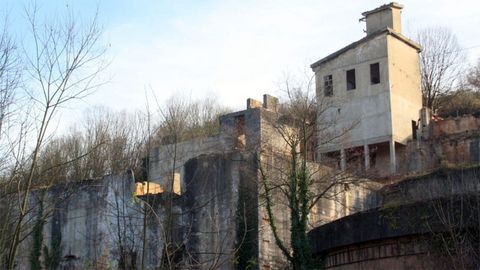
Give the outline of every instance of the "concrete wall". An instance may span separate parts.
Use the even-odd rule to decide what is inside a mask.
[[[438,261],[438,257],[429,253],[428,246],[423,242],[406,237],[404,238],[383,241],[381,242],[358,245],[347,249],[343,249],[333,253],[325,259],[325,269],[338,270],[348,270],[367,269],[371,270],[398,269],[426,270],[436,268],[441,269],[444,265]]]
[[[51,189],[34,191],[31,197],[32,213],[29,219],[32,225],[39,217],[39,199],[44,203],[43,215],[46,219],[43,228],[43,240],[41,262],[45,261],[44,245],[51,253],[58,250],[60,256],[59,263],[60,269],[118,269],[122,257],[127,268],[139,267],[141,263],[143,227],[143,201],[133,199],[134,183],[133,176],[129,173],[119,176],[106,176],[102,179],[78,182],[55,186]],[[157,220],[151,220],[147,229],[148,242],[155,247],[155,251],[147,253],[145,265],[148,270],[159,266],[162,249],[162,235],[155,229],[159,226]],[[29,258],[32,248],[32,234],[20,245],[17,269],[29,269]],[[59,246],[54,245],[55,241],[59,241]]]
[[[396,152],[402,156],[408,140],[412,138],[412,124],[418,124],[422,107],[422,101],[420,85],[419,54],[420,49],[417,44],[409,40],[401,34],[401,10],[403,6],[396,3],[391,3],[363,13],[367,26],[367,36],[312,64],[312,68],[315,73],[317,98],[319,103],[317,122],[319,133],[318,153],[331,155],[339,151],[342,158],[341,169],[346,170],[344,150],[365,146],[364,155],[364,170],[371,172],[376,171],[381,177],[399,173],[399,167],[404,165],[396,159]],[[389,142],[388,152],[377,156],[378,164],[369,164],[368,147]],[[325,95],[324,77],[332,74],[333,80],[333,96]],[[370,65],[379,63],[380,83],[372,82]],[[347,84],[347,73],[353,70],[355,74],[355,85],[352,90]],[[331,104],[328,109],[321,108],[324,103]]]
[[[343,185],[338,185],[322,199],[316,205],[312,212],[314,213],[310,218],[311,229],[313,228],[362,211],[366,211],[378,207],[381,199],[377,192],[383,185],[364,179],[358,179],[351,184]]]
[[[395,3],[390,3],[392,4],[384,5],[371,11],[368,11],[361,14],[365,16],[367,30],[367,34],[371,34],[384,29],[388,27],[399,33],[401,32],[401,9],[404,7]]]
[[[235,269],[235,259],[237,255],[237,248],[241,249],[250,248],[252,243],[247,243],[244,235],[238,232],[252,230],[252,224],[239,222],[243,217],[242,204],[246,203],[240,195],[240,190],[244,188],[251,179],[250,171],[252,159],[247,155],[238,153],[230,154],[202,155],[188,161],[185,165],[185,181],[187,186],[186,193],[182,195],[184,217],[186,217],[184,242],[186,246],[184,255],[185,267],[189,269]],[[256,215],[256,208],[249,208],[249,215]]]
[[[342,185],[337,185],[326,193],[316,205],[309,215],[309,222],[310,228],[320,225],[356,212],[372,208],[377,206],[377,198],[371,195],[380,187],[374,183],[368,183],[363,179],[357,179],[354,175],[341,174],[334,168],[323,166],[315,162],[308,163],[310,175],[316,180],[316,184],[312,185],[311,192],[315,194],[320,194],[328,188],[330,184],[337,182],[350,182],[350,184]],[[291,171],[290,148],[287,144],[288,134],[295,134],[291,127],[282,125],[281,116],[271,111],[262,110],[261,124],[260,165],[265,173],[269,187],[288,184]],[[259,269],[282,269],[289,264],[275,242],[275,238],[270,226],[271,221],[266,210],[263,185],[262,179],[257,175],[259,186],[257,193],[260,206],[258,210],[258,246],[259,250],[258,265]],[[290,238],[290,211],[287,199],[278,187],[270,191],[273,204],[272,209],[277,229],[277,233],[286,246],[289,246]]]
[[[470,116],[463,117],[453,118],[432,122],[432,136],[425,142],[430,144],[433,152],[437,158],[438,162],[442,163],[447,166],[454,164],[458,165],[463,165],[478,164],[480,161],[480,134],[478,130],[480,126],[480,119]]]
[[[266,202],[264,197],[265,191],[263,187],[263,181],[259,175],[257,180],[259,188],[257,193],[259,205],[257,218],[258,222],[258,246],[259,250],[258,259],[258,269],[281,269],[288,264],[285,257],[277,246],[275,240],[270,224],[271,221],[265,207]],[[288,157],[284,153],[280,153],[271,148],[265,148],[261,156],[260,164],[266,175],[267,184],[270,188],[274,186],[286,183],[289,167]],[[290,239],[290,217],[289,213],[288,202],[280,190],[277,188],[270,191],[270,198],[273,203],[272,208],[274,215],[275,222],[277,229],[277,233],[284,244],[289,247]]]
[[[43,228],[44,245],[52,250],[52,239],[60,239],[60,266],[69,269],[119,269],[123,252],[127,269],[139,268],[141,263],[144,217],[147,225],[147,238],[145,254],[145,269],[155,269],[160,266],[164,245],[167,198],[164,193],[134,197],[134,179],[130,173],[120,176],[107,176],[102,179],[59,185],[45,191],[45,195],[42,200],[45,206],[44,213],[50,213]],[[235,151],[230,153],[206,154],[192,158],[183,164],[185,192],[179,196],[173,195],[173,241],[171,245],[177,245],[175,267],[190,269],[230,269],[253,262],[259,263],[259,254],[266,254],[264,250],[259,251],[258,230],[258,197],[256,159],[251,153]],[[20,247],[17,269],[28,269],[32,242],[30,237]],[[38,205],[40,191],[35,191],[31,203],[33,210],[29,219],[32,224],[38,217],[38,210],[33,206]],[[144,216],[144,201],[148,202],[150,211]]]
[[[443,137],[452,135],[457,134],[468,133],[472,133],[480,128],[480,119],[470,115],[465,116],[453,118],[449,118],[432,122],[432,132],[431,136],[435,138],[440,139]]]
[[[453,242],[448,244],[450,251],[471,252],[452,257],[446,256],[443,244],[440,239],[433,237],[444,232],[459,232],[465,228],[478,230],[478,212],[476,211],[478,203],[478,176],[480,172],[479,167],[467,169],[446,169],[424,176],[406,179],[398,183],[390,185],[378,191],[379,199],[376,208],[354,214],[316,228],[309,233],[314,252],[318,259],[322,260],[326,269],[431,269],[435,268],[444,269],[453,269],[452,265],[461,260],[465,263],[478,263],[476,255],[467,249],[458,249]],[[477,242],[475,237],[462,236],[459,246],[466,247]],[[468,270],[476,267],[467,266]]]
[[[392,120],[392,129],[393,139],[397,142],[405,144],[407,140],[412,138],[412,128],[411,121],[418,123],[420,116],[420,111],[422,107],[422,101],[420,71],[419,58],[418,51],[397,38],[390,35],[387,36],[388,48],[388,72],[390,87],[390,97]]]
[[[319,116],[319,118],[337,119],[333,126],[328,128],[331,134],[342,132],[348,130],[347,134],[331,144],[320,143],[319,151],[323,153],[350,147],[361,146],[366,143],[370,144],[388,140],[392,135],[389,85],[390,87],[387,53],[387,37],[382,35],[366,41],[342,54],[321,66],[314,69],[316,81],[317,96],[320,104],[325,104],[321,99],[335,99],[335,106],[326,111],[326,116]],[[333,97],[324,97],[323,89],[324,75],[333,75]],[[380,63],[380,84],[370,84],[370,65],[374,63]],[[346,70],[355,69],[356,77],[356,89],[346,90]],[[324,125],[319,120],[319,125]],[[320,130],[325,128],[320,126]]]
[[[354,123],[358,122],[351,131],[334,145],[320,146],[320,152],[327,152],[340,149],[340,145],[346,148],[387,141],[392,137],[398,142],[405,144],[412,134],[411,121],[418,121],[422,104],[421,95],[418,51],[392,35],[382,34],[369,39],[367,38],[358,45],[342,53],[335,58],[314,69],[316,81],[318,99],[335,99],[339,106],[328,110],[326,118],[332,119],[341,117],[334,128],[338,130],[346,129]],[[380,84],[374,84],[370,83],[370,66],[374,63],[380,63]],[[346,90],[346,70],[355,69],[356,79],[356,89]],[[324,97],[324,79],[326,75],[333,75],[333,97]]]
[[[401,175],[416,174],[432,171],[441,167],[447,167],[472,166],[480,163],[480,134],[478,130],[480,126],[480,120],[473,116],[462,116],[464,117],[451,118],[442,120],[432,121],[427,128],[428,132],[427,136],[420,137],[416,140],[408,140],[405,147],[398,157],[399,163],[399,172]]]
[[[262,215],[258,213],[259,197],[256,153],[261,150],[262,131],[264,127],[261,120],[266,109],[263,103],[249,100],[250,109],[225,115],[220,118],[220,132],[219,136],[203,139],[196,139],[173,145],[162,146],[154,150],[151,155],[151,162],[152,166],[149,172],[149,178],[164,185],[168,185],[165,179],[171,178],[173,160],[172,149],[176,148],[177,154],[175,172],[181,174],[182,195],[180,197],[185,218],[182,225],[184,229],[185,250],[183,259],[187,268],[209,269],[214,266],[223,269],[232,269],[234,265],[234,255],[238,254],[238,267],[259,267],[268,249],[275,251],[275,242],[271,242],[270,248],[263,247],[259,237],[262,233]],[[275,98],[267,97],[266,107],[276,107]]]
[[[437,198],[445,198],[451,196],[458,196],[472,192],[480,192],[480,187],[478,184],[478,178],[480,171],[478,167],[467,169],[442,169],[426,176],[421,176],[408,178],[398,183],[386,186],[378,192],[380,197],[378,207],[383,207],[394,206],[404,204],[431,200]]]
[[[213,136],[215,137],[199,138],[177,143],[176,145],[166,145],[157,147],[152,151],[150,156],[149,177],[149,181],[157,183],[165,190],[171,190],[172,178],[172,171],[180,176],[180,186],[184,188],[183,181],[184,172],[183,171],[183,165],[189,160],[202,154],[211,154],[227,152],[228,148],[224,143],[222,136]]]
[[[250,100],[251,109],[222,116],[220,120],[220,135],[215,138],[209,138],[207,144],[200,147],[194,145],[200,142],[194,140],[178,144],[177,151],[188,153],[185,159],[181,158],[176,161],[178,166],[177,170],[182,173],[182,194],[180,198],[185,219],[183,221],[185,245],[184,261],[187,268],[207,269],[215,264],[224,270],[234,268],[232,256],[236,253],[239,269],[253,267],[253,269],[279,269],[287,265],[286,259],[277,246],[270,226],[270,222],[264,206],[263,190],[257,166],[262,166],[268,171],[270,180],[283,181],[288,171],[290,150],[285,140],[274,126],[280,115],[276,113],[276,101],[268,102],[266,108],[261,103]],[[278,233],[288,247],[290,237],[290,221],[288,205],[281,193],[273,193],[275,203],[273,207]],[[171,156],[160,153],[172,148],[172,146],[163,146],[154,152],[156,164],[150,172],[150,179],[158,179],[159,174],[168,175],[171,168],[160,163],[161,161],[171,164]],[[348,196],[348,204],[361,209],[360,194]],[[312,212],[311,224],[327,220]],[[290,127],[285,126],[282,130],[286,132],[294,132]],[[217,145],[209,146],[211,141],[213,145],[216,139]],[[311,170],[318,170],[317,166]]]
[[[260,141],[260,115],[261,107],[228,114],[220,117],[220,134],[216,136],[204,138],[198,138],[173,144],[160,146],[156,148],[150,153],[149,176],[149,180],[159,184],[166,190],[170,190],[172,173],[179,175],[181,190],[185,192],[184,164],[191,159],[201,155],[216,154],[225,154],[237,150],[253,150],[257,149]]]

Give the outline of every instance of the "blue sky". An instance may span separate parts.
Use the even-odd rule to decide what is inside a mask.
[[[67,109],[63,121],[69,121],[87,107],[99,105],[119,109],[143,108],[145,101],[145,90],[153,91],[161,102],[175,93],[182,92],[195,97],[215,94],[222,103],[241,110],[250,96],[259,100],[264,93],[275,94],[284,73],[310,72],[308,65],[363,36],[364,23],[358,21],[362,12],[379,6],[387,2],[375,0],[362,1],[286,0],[240,1],[222,0],[187,1],[161,0],[81,0],[76,1],[52,0],[37,0],[46,16],[55,16],[65,11],[67,4],[79,17],[90,18],[98,5],[100,21],[104,27],[103,44],[109,45],[108,56],[112,61],[105,73],[111,78],[109,83],[79,104]],[[407,36],[417,29],[430,26],[446,26],[456,33],[460,44],[467,48],[469,60],[473,62],[480,57],[480,40],[478,12],[480,5],[477,1],[423,0],[407,0],[400,2],[404,7],[402,18],[404,32]],[[18,32],[18,36],[22,36],[23,6],[30,1],[16,0],[1,0],[4,4],[1,9],[9,13],[11,23]]]

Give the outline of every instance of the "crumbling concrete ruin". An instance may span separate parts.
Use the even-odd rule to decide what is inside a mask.
[[[330,269],[429,269],[439,262],[420,238],[432,232],[421,220],[426,221],[438,231],[445,230],[435,217],[421,215],[426,211],[434,212],[431,203],[434,199],[463,195],[478,190],[478,169],[459,170],[480,163],[480,120],[472,116],[443,119],[433,116],[422,106],[418,57],[421,47],[401,34],[401,4],[391,3],[362,14],[367,26],[365,37],[312,64],[316,80],[316,93],[321,113],[317,115],[318,135],[310,165],[327,177],[340,174],[353,180],[347,185],[337,186],[313,208],[310,217],[311,239],[315,257]],[[264,161],[276,162],[275,156],[289,156],[285,142],[272,125],[271,119],[278,116],[279,100],[265,94],[263,102],[247,99],[247,109],[220,117],[220,130],[217,136],[196,139],[157,147],[150,154],[149,183],[136,183],[132,173],[89,181],[81,181],[69,186],[59,185],[45,192],[38,190],[31,200],[31,205],[45,204],[30,214],[31,221],[45,213],[50,213],[41,233],[49,249],[58,253],[58,269],[83,269],[140,268],[140,258],[144,256],[146,269],[158,269],[165,252],[170,252],[177,269],[283,269],[287,262],[276,245],[263,202],[259,167]],[[279,196],[274,210],[280,235],[287,243],[289,238],[289,215]],[[22,243],[20,254],[29,254],[32,236]],[[28,258],[20,255],[17,261],[17,269],[27,269]],[[345,134],[334,140],[324,140],[339,131]]]
[[[32,211],[29,215],[29,225],[33,227],[37,220],[46,217],[42,230],[44,244],[48,253],[57,255],[56,262],[58,269],[102,269],[117,268],[122,264],[129,268],[138,263],[137,259],[142,249],[141,241],[142,233],[144,205],[143,200],[133,198],[134,184],[134,176],[130,171],[123,175],[117,176],[106,176],[102,179],[83,181],[55,186],[46,190],[36,190],[30,200]],[[30,227],[26,231],[34,231],[21,244],[17,259],[17,269],[29,269],[29,259],[36,231]],[[160,224],[152,222],[148,224],[147,233],[151,244],[155,246],[162,241],[162,236],[157,228]],[[153,267],[161,253],[161,249],[150,249],[147,255],[147,265]]]
[[[375,199],[364,207],[361,212],[347,215],[330,223],[319,226],[310,232],[311,241],[316,257],[326,269],[452,269],[460,267],[464,269],[479,268],[479,259],[474,250],[479,235],[478,218],[478,178],[479,148],[478,119],[472,116],[465,116],[452,119],[441,119],[431,115],[428,109],[422,108],[418,54],[422,47],[401,34],[401,11],[403,6],[396,3],[391,3],[361,14],[367,26],[365,37],[316,62],[311,66],[316,76],[317,96],[336,101],[338,105],[327,111],[327,120],[344,114],[343,119],[335,120],[335,128],[351,127],[349,134],[323,146],[320,135],[319,152],[321,159],[341,158],[337,166],[341,170],[364,176],[384,187],[365,195]],[[345,208],[349,207],[349,197],[354,191],[345,191],[340,198]]]

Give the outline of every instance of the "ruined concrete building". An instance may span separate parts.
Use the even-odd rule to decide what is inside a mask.
[[[339,152],[342,170],[346,170],[346,161],[351,153],[357,148],[364,153],[364,166],[366,170],[389,168],[391,173],[396,173],[398,169],[397,152],[402,151],[412,134],[412,123],[416,125],[422,105],[419,63],[420,46],[401,34],[401,5],[394,3],[363,13],[362,20],[366,21],[366,33],[365,37],[310,65],[316,76],[317,98],[334,99],[335,106],[319,117],[336,120],[335,124],[331,125],[330,129],[349,129],[348,135],[328,143],[323,142],[323,136],[319,136],[319,152],[324,155],[332,155],[334,151]],[[329,121],[319,121],[318,125],[323,125]],[[383,163],[385,155],[387,163]]]
[[[468,116],[445,120],[436,118],[432,122],[429,110],[422,107],[419,62],[420,46],[401,34],[401,13],[403,5],[391,3],[363,13],[362,20],[366,22],[366,36],[311,65],[315,74],[318,99],[325,99],[336,105],[325,110],[326,116],[319,115],[319,130],[326,130],[326,134],[334,132],[329,129],[350,129],[347,135],[325,144],[320,134],[318,150],[323,160],[339,157],[339,169],[369,178],[379,184],[382,188],[363,194],[376,199],[367,204],[357,213],[352,213],[309,231],[316,258],[323,263],[323,268],[336,270],[357,269],[472,269],[479,267],[480,258],[475,251],[480,231],[478,224],[478,181],[479,145],[478,118]],[[338,197],[345,208],[350,208],[350,198],[357,190],[345,192]],[[327,128],[320,126],[333,120],[334,124]]]
[[[315,258],[327,269],[430,269],[444,262],[425,239],[452,228],[456,231],[469,231],[478,237],[478,226],[474,229],[471,218],[450,228],[434,215],[440,207],[454,207],[464,202],[462,196],[472,191],[478,191],[478,170],[473,165],[480,163],[480,120],[472,116],[433,121],[428,110],[422,107],[419,62],[420,45],[401,34],[401,4],[391,3],[363,13],[361,20],[366,22],[366,36],[312,64],[316,82],[316,93],[319,106],[317,118],[316,152],[309,165],[325,173],[338,172],[352,180],[350,184],[336,187],[312,209],[310,217],[310,235]],[[259,165],[266,160],[277,166],[283,165],[275,158],[289,155],[285,142],[270,120],[280,118],[278,98],[265,94],[263,102],[247,99],[247,109],[221,116],[219,135],[212,137],[195,139],[156,148],[150,154],[149,178],[151,187],[135,183],[134,175],[110,176],[93,181],[78,182],[74,187],[56,186],[45,195],[49,203],[43,207],[43,211],[50,209],[53,213],[44,226],[43,235],[48,248],[57,252],[60,259],[58,269],[82,269],[139,268],[142,257],[146,269],[158,269],[168,252],[176,269],[282,269],[286,267],[286,260],[276,245],[263,202]],[[289,213],[279,197],[274,209],[280,235],[287,243],[289,238]],[[18,258],[18,269],[24,269],[28,264],[28,258]],[[29,238],[21,244],[26,255],[33,240]],[[470,166],[468,170],[451,169],[452,165]],[[474,211],[465,211],[462,216],[476,217]],[[450,204],[445,199],[453,196],[455,200]],[[474,260],[467,256],[467,264]]]

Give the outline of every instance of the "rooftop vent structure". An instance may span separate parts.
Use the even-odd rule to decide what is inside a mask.
[[[391,2],[393,3],[383,5],[375,9],[368,11],[362,13],[361,21],[366,21],[366,31],[367,35],[371,34],[384,29],[389,28],[395,32],[401,33],[401,12],[404,6],[395,2]]]

